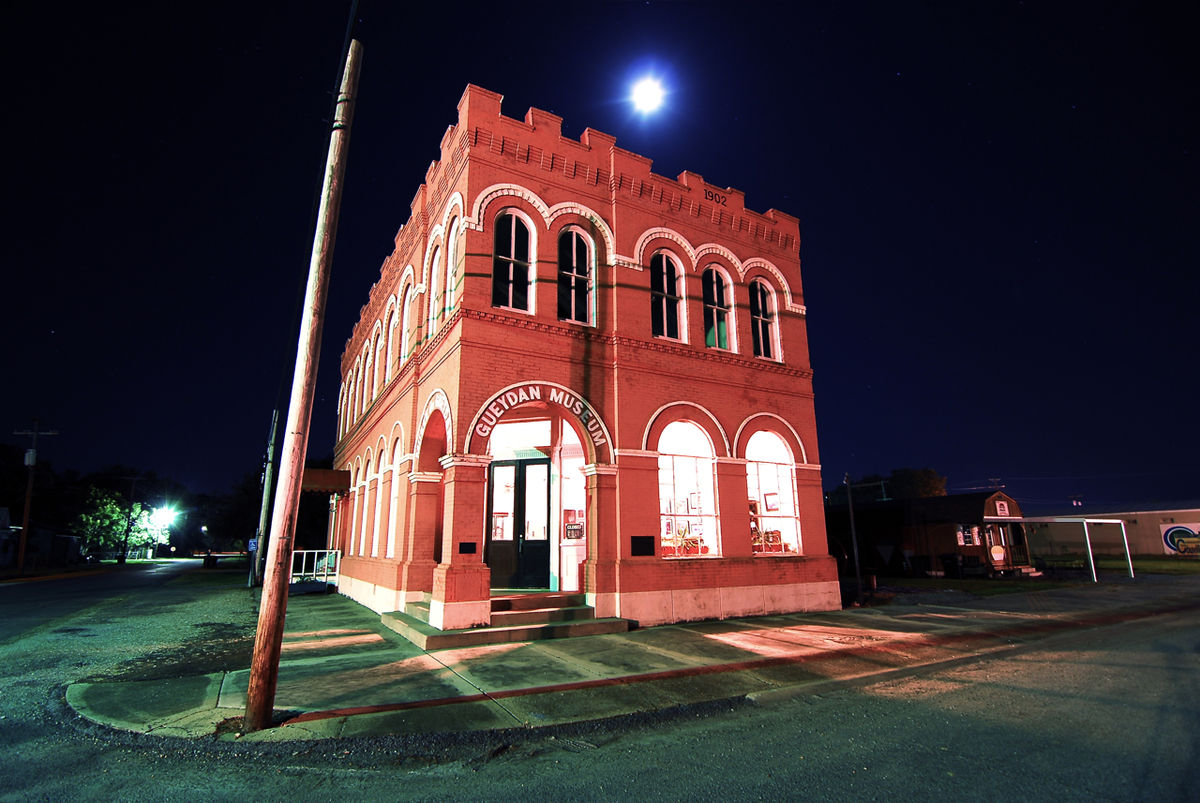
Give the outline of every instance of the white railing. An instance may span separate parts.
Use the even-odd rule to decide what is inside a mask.
[[[289,583],[310,582],[323,582],[338,586],[340,559],[340,550],[298,550],[293,552],[290,578]]]

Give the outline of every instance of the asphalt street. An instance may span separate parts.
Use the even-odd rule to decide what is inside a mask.
[[[374,798],[520,800],[879,799],[1192,800],[1200,778],[1200,616],[1184,611],[1065,631],[972,660],[823,687],[785,699],[715,706],[527,732],[249,744],[205,739],[172,739],[111,730],[78,717],[63,700],[65,685],[87,678],[139,677],[197,662],[210,667],[245,665],[256,602],[238,572],[208,572],[177,566],[128,567],[124,572],[0,586],[0,668],[5,694],[0,697],[0,739],[7,749],[0,771],[1,800],[243,800],[248,796],[313,800]],[[955,605],[921,605],[919,615],[952,619],[968,609]],[[1035,609],[1048,603],[1040,592],[1012,607]]]

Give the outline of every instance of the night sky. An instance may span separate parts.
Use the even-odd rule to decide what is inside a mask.
[[[904,466],[935,468],[955,491],[1001,483],[1029,508],[1067,510],[1075,494],[1091,509],[1200,499],[1200,286],[1197,65],[1193,22],[1170,4],[920,3],[570,3],[406,4],[363,0],[356,17],[364,58],[330,297],[309,457],[332,454],[341,350],[469,81],[504,95],[504,113],[521,119],[530,105],[561,115],[567,137],[594,127],[654,161],[654,172],[671,178],[686,169],[745,192],[747,209],[787,211],[801,219],[803,273],[825,483]],[[8,207],[0,313],[5,358],[0,389],[0,439],[27,446],[10,431],[40,424],[61,431],[39,450],[56,468],[86,471],[117,462],[165,474],[198,491],[222,492],[260,464],[272,410],[295,360],[297,316],[350,2],[32,5],[6,17]],[[626,99],[633,79],[648,70],[662,78],[669,93],[664,111],[643,120]]]

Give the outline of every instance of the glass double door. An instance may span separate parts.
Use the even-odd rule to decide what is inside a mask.
[[[491,571],[491,586],[497,588],[548,588],[550,576],[550,461],[546,459],[522,459],[492,462],[489,471],[488,529],[485,560]]]

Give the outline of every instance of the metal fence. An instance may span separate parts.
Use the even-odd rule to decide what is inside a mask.
[[[340,558],[340,550],[297,550],[292,553],[290,583],[311,582],[322,582],[337,586],[339,578]]]

